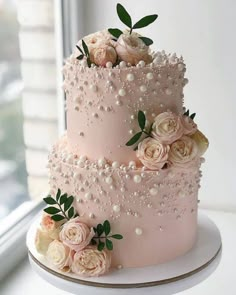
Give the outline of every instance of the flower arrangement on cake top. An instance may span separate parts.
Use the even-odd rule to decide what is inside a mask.
[[[183,115],[177,115],[169,111],[161,113],[154,118],[154,121],[148,129],[146,127],[146,117],[143,111],[138,111],[138,122],[141,130],[132,137],[126,144],[127,146],[131,146],[140,140],[143,134],[147,136],[141,140],[136,148],[135,147],[137,157],[145,167],[151,170],[158,170],[163,168],[172,166],[176,167],[185,168],[190,167],[204,154],[208,147],[209,143],[206,137],[199,131],[195,122],[193,121],[196,114],[194,112],[191,116],[188,109]]]
[[[83,39],[77,46],[78,51],[78,55],[77,59],[86,61],[89,68],[93,64],[98,66],[110,68],[120,63],[128,63],[130,66],[137,65],[141,60],[147,64],[151,63],[153,58],[150,54],[150,50],[149,46],[154,42],[150,38],[144,37],[134,31],[135,29],[139,29],[147,26],[152,23],[157,19],[158,15],[155,14],[146,16],[140,19],[140,20],[133,24],[131,17],[127,11],[119,2],[117,5],[117,13],[120,20],[130,29],[122,31],[116,28],[112,28],[92,34]]]
[[[123,238],[121,234],[111,234],[111,227],[109,221],[105,220],[102,224],[99,224],[95,227],[89,227],[86,223],[82,216],[80,217],[73,206],[74,197],[61,193],[59,188],[55,198],[50,195],[43,200],[50,206],[44,209],[45,213],[42,217],[40,227],[37,231],[35,240],[35,244],[37,251],[46,257],[47,261],[57,269],[68,272],[70,271],[81,276],[98,276],[104,274],[109,270],[111,263],[111,257],[110,253],[113,249],[113,243],[111,239],[119,240]]]

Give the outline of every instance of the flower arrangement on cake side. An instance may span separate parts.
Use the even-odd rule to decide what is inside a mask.
[[[49,196],[43,199],[50,206],[44,209],[45,213],[43,214],[40,226],[37,230],[35,241],[35,245],[38,252],[45,256],[46,260],[53,266],[59,270],[66,272],[72,272],[80,276],[98,276],[107,272],[111,265],[111,255],[110,253],[113,249],[113,243],[111,239],[121,240],[123,236],[119,234],[115,234],[111,233],[110,221],[106,220],[95,227],[89,227],[84,220],[83,217],[80,217],[73,206],[74,197],[61,193],[59,188],[55,197]]]
[[[153,170],[159,170],[168,167],[188,168],[195,164],[198,159],[204,154],[208,147],[209,143],[207,139],[198,128],[194,120],[196,114],[194,113],[190,115],[188,110],[182,115],[177,115],[174,113],[169,111],[161,113],[155,117],[149,128],[145,128],[147,122],[146,117],[143,111],[138,111],[138,122],[141,130],[132,137],[126,144],[127,146],[131,146],[139,141],[138,145],[135,148],[137,157],[142,164],[148,169]],[[144,134],[146,138],[142,138]]]
[[[119,18],[129,29],[122,31],[116,28],[112,28],[89,35],[76,45],[78,54],[77,59],[81,61],[83,65],[87,65],[89,67],[94,66],[98,66],[110,68],[118,65],[123,66],[137,66],[140,62],[147,64],[151,63],[153,61],[153,57],[151,55],[149,46],[154,42],[149,38],[142,36],[134,31],[135,29],[139,29],[147,26],[154,22],[157,18],[159,16],[155,14],[146,16],[140,19],[140,20],[133,24],[131,17],[127,11],[119,2],[117,5],[117,13]]]

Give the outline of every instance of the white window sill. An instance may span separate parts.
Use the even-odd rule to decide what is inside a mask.
[[[197,295],[201,294],[216,295],[224,295],[227,289],[227,295],[235,295],[235,282],[236,242],[235,230],[236,220],[236,214],[217,211],[203,210],[218,226],[221,232],[223,243],[223,250],[222,259],[216,271],[207,279],[193,288],[177,294],[182,295]],[[40,295],[44,294],[57,295],[66,295],[70,293],[58,289],[44,281],[35,273],[32,270],[26,257],[25,260],[18,265],[14,272],[11,273],[5,281],[0,284],[0,295]]]

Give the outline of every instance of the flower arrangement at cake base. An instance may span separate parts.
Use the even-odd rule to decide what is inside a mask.
[[[106,220],[95,227],[89,227],[85,222],[82,217],[78,216],[73,205],[74,197],[61,193],[59,188],[56,197],[49,196],[43,199],[50,206],[46,208],[41,220],[40,226],[37,230],[35,241],[35,245],[38,252],[43,255],[50,264],[57,269],[66,272],[72,272],[80,276],[90,277],[103,275],[103,274],[107,273],[111,265],[111,252],[113,249],[113,243],[111,239],[121,240],[123,236],[119,234],[111,234],[111,229],[110,222]]]

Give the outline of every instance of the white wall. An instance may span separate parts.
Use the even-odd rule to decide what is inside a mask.
[[[210,148],[206,155],[206,163],[204,164],[202,186],[200,193],[201,205],[205,207],[218,208],[236,211],[236,158],[235,154],[236,144],[234,126],[236,122],[236,76],[235,72],[236,66],[236,40],[235,35],[236,19],[235,15],[236,9],[236,1],[230,0],[152,0],[139,1],[119,1],[125,6],[135,21],[147,14],[158,13],[159,17],[155,23],[146,28],[142,32],[153,39],[156,49],[164,49],[170,52],[176,52],[184,56],[187,66],[187,76],[190,82],[185,91],[185,103],[190,110],[197,113],[196,120],[200,128],[208,137],[210,141]],[[124,28],[116,14],[116,0],[86,0],[85,18],[86,22],[85,33],[90,33],[104,28],[113,27]]]

